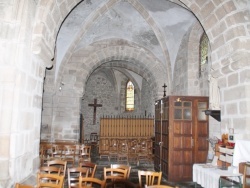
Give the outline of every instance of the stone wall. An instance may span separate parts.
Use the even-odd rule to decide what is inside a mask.
[[[1,168],[0,177],[0,188],[12,188],[15,182],[19,182],[32,174],[38,169],[39,163],[39,148],[40,134],[41,116],[42,96],[43,80],[45,67],[41,60],[33,55],[31,50],[32,40],[32,29],[34,22],[36,8],[36,4],[33,0],[21,1],[0,1],[1,11],[1,19],[0,23],[1,27],[0,38],[1,53],[0,72],[0,164]]]
[[[154,111],[152,91],[151,92],[149,86],[144,79],[143,84],[139,87],[135,83],[135,111],[131,112],[125,112],[125,90],[128,79],[124,74],[120,73],[116,73],[116,75],[120,79],[110,81],[110,79],[104,74],[98,73],[90,76],[86,85],[85,93],[83,97],[82,106],[82,112],[84,119],[84,136],[87,140],[91,132],[95,132],[99,133],[100,118],[104,116],[113,116],[111,117],[120,116],[126,116],[124,117],[132,116],[145,115],[145,110],[149,114],[153,115]],[[94,111],[93,107],[87,106],[94,103],[94,99],[97,99],[97,103],[102,105],[102,107],[97,107],[96,114],[96,124],[93,123],[93,111]],[[118,85],[113,85],[112,83],[116,83]],[[142,90],[139,88],[143,88]]]

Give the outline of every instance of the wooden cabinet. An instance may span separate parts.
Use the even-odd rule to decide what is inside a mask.
[[[169,96],[156,101],[155,109],[155,150],[154,165],[156,171],[162,171],[165,178],[169,181],[175,182],[186,181],[192,181],[192,167],[194,163],[205,163],[207,159],[208,147],[208,116],[205,115],[204,110],[208,109],[208,103],[209,105],[208,97],[186,96]]]

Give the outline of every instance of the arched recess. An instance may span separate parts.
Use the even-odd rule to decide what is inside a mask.
[[[129,62],[131,63],[126,64],[123,63],[111,65],[114,66],[123,66],[128,69],[140,75],[144,78],[149,82],[150,86],[154,92],[155,99],[162,96],[162,90],[163,80],[168,86],[172,80],[167,80],[167,72],[165,66],[152,54],[147,50],[143,48],[134,47],[130,46],[109,46],[105,48],[101,48],[98,50],[90,51],[86,49],[82,50],[80,50],[74,54],[72,56],[68,63],[64,64],[60,69],[59,73],[58,80],[63,80],[63,76],[68,74],[68,71],[73,69],[73,70],[77,71],[76,75],[81,75],[81,81],[77,80],[78,83],[75,85],[80,85],[84,88],[86,81],[91,73],[97,68],[104,63],[115,61],[119,60]],[[86,51],[88,52],[88,57],[85,57],[86,52],[81,55],[81,51]],[[98,43],[94,44],[98,46]]]
[[[188,74],[188,93],[197,95],[207,96],[208,94],[208,84],[207,77],[205,78],[199,78],[199,53],[200,39],[204,31],[199,22],[196,22],[192,28],[189,35],[188,44],[187,51],[188,49],[187,59],[188,57],[188,70],[187,68]],[[207,73],[211,70],[206,70]],[[196,92],[198,93],[193,93]]]

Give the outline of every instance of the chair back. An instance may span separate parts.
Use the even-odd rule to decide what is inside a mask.
[[[84,161],[89,161],[90,163],[91,159],[91,146],[89,145],[83,145],[82,147],[81,145],[79,157],[79,161],[80,163]]]
[[[78,188],[79,186],[79,179],[80,175],[82,177],[88,177],[88,173],[89,169],[88,168],[76,167],[72,167],[74,168],[69,168],[67,169],[68,177],[67,176],[68,182],[68,188]]]
[[[62,153],[62,159],[65,161],[67,161],[67,164],[72,163],[73,167],[75,165],[76,153],[76,145],[66,145],[65,144],[64,149]]]
[[[127,178],[127,171],[129,170],[125,169],[113,168],[108,168],[104,167],[104,181],[105,179],[106,183],[113,182],[118,179],[121,179],[126,180]]]
[[[39,172],[41,173],[56,174],[60,175],[61,171],[61,168],[60,167],[52,166],[43,166],[39,168]]]
[[[105,180],[101,180],[97,178],[88,177],[84,177],[80,176],[79,179],[79,188],[95,187],[98,186],[101,188],[105,188],[106,182],[105,184]]]
[[[54,159],[61,159],[62,157],[62,153],[64,149],[64,146],[62,145],[56,144],[52,144],[51,147],[51,158]]]
[[[64,178],[65,177],[60,175],[54,174],[44,174],[38,173],[37,176],[37,184],[36,188],[63,188]]]
[[[88,177],[95,177],[96,169],[97,165],[94,163],[85,161],[80,163],[79,162],[79,167],[85,167],[89,169],[88,173]]]
[[[122,164],[111,164],[111,168],[125,169],[127,169],[127,174],[126,179],[129,179],[130,174],[131,170],[131,166]]]
[[[249,163],[245,163],[243,177],[243,188],[250,188],[250,164]]]
[[[61,168],[61,176],[62,174],[65,178],[67,166],[67,161],[62,160],[58,159],[54,159],[56,160],[48,161],[47,160],[47,165],[50,166],[55,166],[59,168]]]
[[[30,185],[20,184],[21,183],[16,183],[15,186],[15,188],[34,188],[34,187]]]
[[[147,171],[139,170],[138,173],[139,185],[141,188],[145,185],[149,186],[150,185],[160,185],[162,176],[162,172]]]

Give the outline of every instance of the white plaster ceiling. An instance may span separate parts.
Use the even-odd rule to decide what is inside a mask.
[[[189,30],[196,19],[191,12],[176,4],[165,0],[138,0],[130,1],[122,0],[118,1],[108,9],[110,0],[85,0],[76,7],[67,17],[62,25],[57,38],[56,56],[56,77],[61,63],[67,51],[74,46],[72,53],[73,52],[85,48],[95,42],[115,38],[127,40],[147,49],[164,64],[170,60],[171,70],[173,70],[176,57],[183,37]],[[131,2],[140,3],[143,9],[142,12],[148,13],[148,17],[144,18],[141,13],[137,11]],[[100,8],[108,8],[106,11],[102,12],[101,13]],[[168,56],[164,50],[164,45],[167,49]],[[149,25],[149,17],[150,21],[151,25]]]

